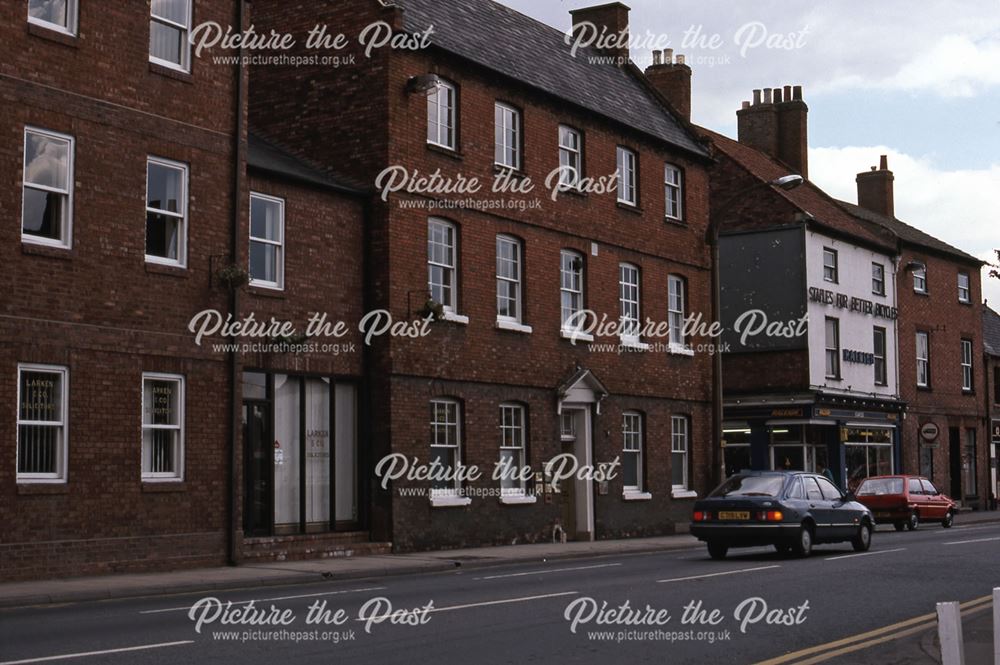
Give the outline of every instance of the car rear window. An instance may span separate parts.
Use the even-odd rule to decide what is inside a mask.
[[[735,476],[727,480],[710,495],[716,497],[759,496],[777,497],[780,493],[785,481],[785,477],[777,475],[768,475],[764,476]]]
[[[857,496],[873,496],[903,494],[903,478],[879,478],[877,479],[868,479],[863,482],[856,492]]]

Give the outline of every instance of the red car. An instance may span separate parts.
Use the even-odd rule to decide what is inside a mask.
[[[868,507],[880,523],[891,522],[899,532],[906,528],[912,531],[918,528],[920,522],[940,522],[944,528],[950,528],[953,523],[957,504],[952,499],[938,491],[930,481],[923,477],[901,475],[871,477],[864,480],[855,492],[857,501]]]

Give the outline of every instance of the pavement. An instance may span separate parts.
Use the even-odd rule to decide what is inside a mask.
[[[460,568],[473,569],[511,564],[668,551],[699,546],[698,540],[686,533],[671,536],[602,541],[534,544],[459,549],[407,554],[378,555],[288,562],[260,563],[243,566],[202,568],[152,573],[120,574],[23,582],[0,583],[0,608],[138,597],[220,590],[306,584],[320,580],[333,581],[448,571]],[[1000,511],[962,512],[956,519],[956,526],[1000,521]],[[687,525],[679,525],[678,531],[687,532]],[[892,527],[879,526],[880,530]]]

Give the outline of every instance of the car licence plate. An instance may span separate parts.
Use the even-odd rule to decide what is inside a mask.
[[[747,511],[719,511],[719,520],[750,520],[750,513]]]

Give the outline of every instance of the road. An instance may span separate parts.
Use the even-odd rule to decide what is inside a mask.
[[[432,662],[440,665],[466,663],[757,663],[932,613],[938,600],[975,601],[1000,585],[1000,524],[958,525],[950,530],[928,525],[913,533],[878,530],[870,552],[856,555],[848,545],[819,546],[810,559],[786,558],[764,548],[732,551],[727,561],[710,561],[704,548],[655,553],[515,565],[408,576],[54,606],[0,611],[0,665],[15,662],[129,663],[368,663],[384,665]],[[808,655],[832,654],[834,663],[880,662],[873,656],[880,647],[849,652],[827,646]],[[221,611],[209,598],[232,603],[228,616],[240,611],[265,625],[222,624]],[[600,608],[618,608],[625,603],[638,613],[618,612],[620,617],[645,619],[645,624],[621,625]],[[309,609],[323,603],[329,625],[306,625]],[[700,624],[683,615],[691,603],[700,603]],[[195,603],[200,624],[189,616]],[[899,628],[890,628],[880,637],[892,636]],[[598,623],[597,615],[613,623]]]

